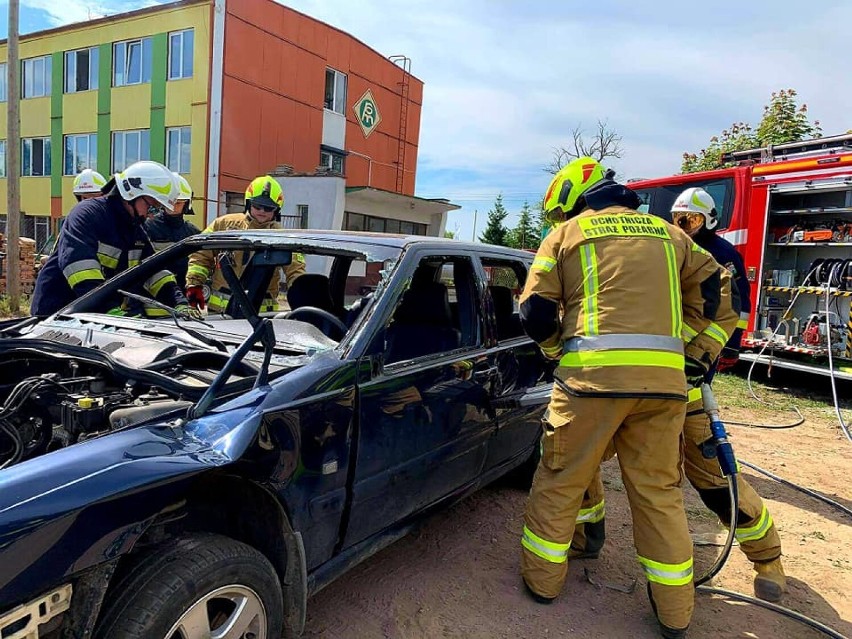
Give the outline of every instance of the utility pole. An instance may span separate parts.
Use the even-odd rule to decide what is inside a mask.
[[[12,313],[18,313],[20,309],[20,254],[19,245],[20,223],[20,131],[19,108],[20,89],[19,76],[20,69],[19,58],[19,0],[8,0],[7,79],[7,199],[5,272],[6,272],[6,292],[10,301],[9,306]]]
[[[475,209],[474,215],[474,219],[472,235],[472,242],[476,242],[476,233],[477,217],[478,209]]]

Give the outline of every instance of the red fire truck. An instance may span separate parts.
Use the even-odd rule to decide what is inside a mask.
[[[743,339],[742,359],[753,362],[763,350],[759,363],[820,374],[829,374],[829,348],[836,377],[852,380],[852,323],[849,316],[852,297],[852,135],[842,135],[733,153],[724,159],[737,166],[725,169],[660,178],[629,181],[629,187],[637,192],[650,212],[670,220],[670,208],[678,194],[688,187],[701,186],[713,196],[721,218],[717,231],[737,247],[744,258],[754,306]]]

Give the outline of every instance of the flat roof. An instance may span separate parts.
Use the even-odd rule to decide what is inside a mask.
[[[462,206],[451,203],[449,200],[442,198],[424,198],[416,196],[407,195],[392,191],[365,186],[352,186],[346,188],[346,195],[363,196],[364,200],[391,203],[395,201],[401,202],[419,202],[443,211],[459,210]]]

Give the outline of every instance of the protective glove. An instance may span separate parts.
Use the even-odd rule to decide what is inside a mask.
[[[112,316],[126,316],[127,312],[123,309],[120,307],[115,307],[111,309],[105,314]]]
[[[697,388],[701,386],[709,369],[707,365],[700,361],[686,356],[684,370],[686,377],[688,386],[691,388]]]
[[[203,287],[199,285],[192,286],[188,286],[185,292],[189,305],[195,309],[205,309],[206,305],[203,292]]]
[[[717,361],[716,370],[720,372],[733,368],[739,362],[739,352],[735,349],[725,347],[722,351]]]
[[[200,309],[192,307],[188,304],[179,304],[174,308],[179,314],[197,319],[200,319],[204,316]]]

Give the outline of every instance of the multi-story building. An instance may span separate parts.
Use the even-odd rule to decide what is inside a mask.
[[[27,222],[23,231],[43,241],[51,225],[74,205],[71,187],[74,175],[87,166],[108,175],[139,159],[156,159],[188,178],[195,191],[196,223],[201,226],[227,210],[241,210],[246,183],[264,172],[283,176],[299,196],[285,199],[287,226],[355,226],[366,223],[362,209],[369,204],[382,230],[401,229],[437,235],[443,232],[447,211],[456,208],[445,201],[414,198],[423,83],[410,73],[410,61],[401,55],[388,59],[347,33],[269,0],[184,0],[26,35],[20,39],[21,77],[21,207]],[[5,168],[6,108],[1,109],[0,122],[0,212],[5,213],[6,172]],[[6,101],[6,44],[0,42],[0,100]],[[329,212],[325,186],[318,192],[314,185],[340,182],[332,190],[345,193]],[[315,180],[298,187],[298,176],[319,176],[337,180]]]

